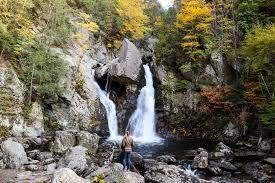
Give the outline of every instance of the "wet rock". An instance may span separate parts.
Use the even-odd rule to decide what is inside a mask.
[[[204,151],[201,151],[199,155],[195,156],[195,157],[192,163],[192,168],[196,169],[198,168],[202,169],[207,168],[208,164],[208,152]]]
[[[52,181],[50,182],[55,183],[62,183],[60,182],[65,183],[90,183],[90,181],[88,180],[86,180],[80,177],[72,170],[68,168],[62,168],[60,169],[54,173],[53,178],[52,176]]]
[[[268,140],[262,140],[258,145],[259,152],[260,151],[265,152],[270,152],[271,148],[272,140],[270,139],[266,139]]]
[[[95,157],[96,157],[98,165],[100,166],[107,165],[115,160],[119,159],[120,153],[120,149],[119,145],[114,142],[108,141],[106,141],[98,146],[98,149]]]
[[[167,155],[161,155],[163,156],[159,156],[155,159],[160,162],[164,162],[168,164],[176,164],[177,162],[177,161],[173,156]]]
[[[70,131],[56,131],[55,138],[51,148],[52,152],[60,154],[65,153],[66,150],[71,147],[75,145],[76,143],[76,141],[75,134]]]
[[[163,165],[159,164],[159,165],[151,167],[146,171],[144,176],[146,181],[147,182],[166,183],[177,183],[190,182],[194,183],[205,182],[209,182],[207,181],[203,181],[196,177],[188,173],[182,169],[176,166],[172,165]]]
[[[78,133],[78,145],[82,146],[88,149],[89,153],[95,155],[96,152],[98,147],[99,137],[96,133],[92,134],[86,131],[82,131]]]
[[[247,163],[244,168],[246,174],[247,174],[256,181],[260,183],[263,183],[270,182],[270,179],[271,177],[267,175],[265,167],[263,166],[258,162],[253,162],[251,163]]]
[[[92,180],[98,175],[102,175],[104,179],[104,182],[117,183],[144,183],[144,177],[136,173],[127,171],[123,171],[123,167],[122,165],[118,163],[114,163],[100,168],[93,172],[88,177],[87,175],[86,179]]]
[[[58,164],[59,167],[64,167],[72,169],[72,170],[78,174],[80,174],[85,171],[86,168],[88,167],[89,157],[87,154],[88,149],[84,147],[80,146],[74,146],[76,147],[72,147],[67,150],[66,153],[63,158],[61,158]]]
[[[3,152],[3,161],[6,165],[7,168],[12,168],[17,169],[21,167],[26,163],[28,162],[27,156],[23,146],[19,143],[13,141],[9,139],[1,143],[1,148]]]
[[[136,83],[138,82],[139,74],[141,67],[142,62],[141,57],[141,55],[139,51],[135,45],[127,39],[124,39],[123,45],[118,63],[114,64],[111,65],[109,73],[112,79],[123,85],[131,83]]]

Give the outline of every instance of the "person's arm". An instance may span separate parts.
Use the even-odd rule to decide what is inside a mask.
[[[131,146],[133,149],[133,138],[131,138]]]

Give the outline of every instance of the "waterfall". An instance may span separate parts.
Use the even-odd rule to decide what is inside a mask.
[[[118,138],[118,128],[116,112],[116,107],[114,103],[109,97],[108,93],[101,89],[97,82],[96,83],[95,76],[95,70],[92,70],[92,75],[94,84],[96,87],[96,89],[100,99],[100,101],[103,105],[105,108],[107,116],[108,124],[109,131],[110,135],[109,139],[114,139]],[[108,86],[105,87],[108,88]],[[107,83],[106,85],[108,85]]]
[[[143,65],[145,73],[146,84],[140,91],[137,102],[137,107],[136,109],[130,118],[128,124],[127,129],[130,129],[131,133],[134,138],[134,140],[139,141],[143,143],[158,142],[160,139],[157,135],[155,131],[155,97],[153,83],[153,79],[152,74],[148,65]]]

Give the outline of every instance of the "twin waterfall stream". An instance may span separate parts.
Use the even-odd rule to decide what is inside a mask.
[[[145,73],[146,84],[140,91],[137,101],[137,108],[131,116],[128,122],[127,128],[131,133],[135,141],[142,143],[148,143],[157,142],[161,140],[157,135],[155,129],[155,100],[152,74],[148,65],[143,65]],[[118,122],[116,112],[116,107],[113,101],[109,97],[109,92],[102,90],[98,84],[95,79],[95,72],[96,71],[92,70],[93,81],[95,85],[101,102],[105,108],[107,116],[108,124],[110,135],[109,140],[119,140],[123,137],[118,134]]]

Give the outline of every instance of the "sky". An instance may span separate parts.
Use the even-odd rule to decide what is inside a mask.
[[[158,0],[161,4],[164,9],[166,9],[170,7],[173,3],[173,0]]]

